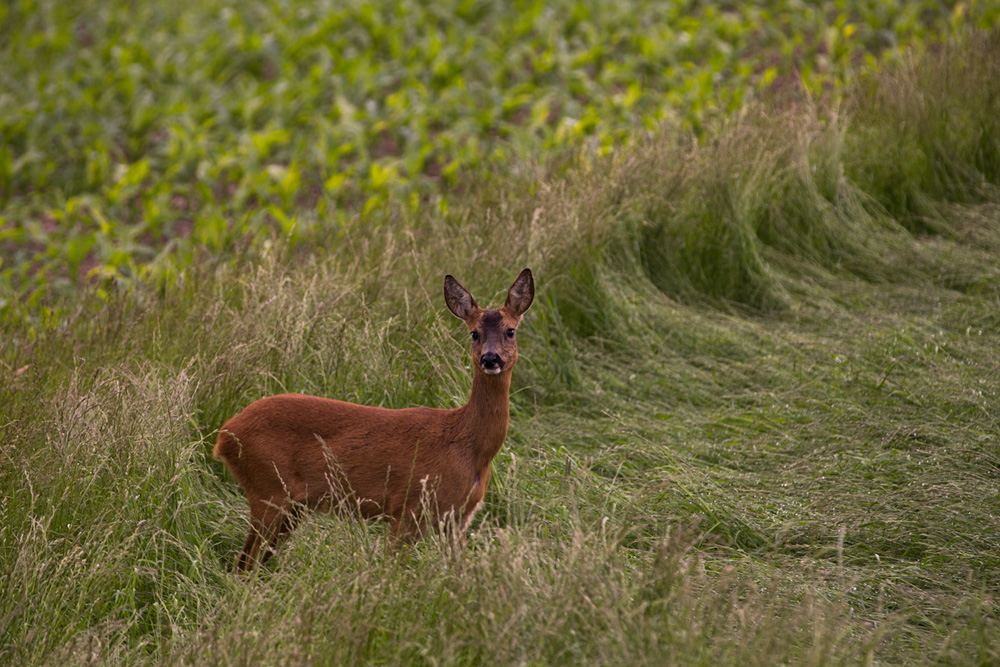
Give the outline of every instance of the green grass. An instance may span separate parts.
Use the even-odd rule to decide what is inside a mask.
[[[487,159],[443,192],[448,206],[413,206],[399,196],[298,239],[266,235],[248,242],[237,227],[214,253],[171,245],[162,276],[32,298],[12,293],[0,334],[0,661],[11,664],[87,663],[750,664],[991,664],[1000,660],[997,395],[1000,220],[997,35],[959,32],[948,41],[851,76],[844,94],[792,105],[778,94],[704,129],[678,122],[648,133],[622,120],[632,139],[602,155],[599,147],[544,156],[528,141],[518,158]],[[455,557],[434,537],[396,554],[385,553],[385,526],[324,516],[310,517],[266,569],[244,580],[231,572],[249,520],[241,491],[209,452],[218,426],[253,399],[286,390],[392,407],[461,405],[470,384],[465,336],[441,303],[443,273],[459,276],[481,302],[495,301],[523,265],[534,269],[538,294],[521,330],[509,436],[465,550]],[[164,26],[193,10],[184,4],[173,10],[137,8],[136,27],[157,11]],[[171,162],[153,153],[147,178],[154,190]],[[41,203],[66,184],[56,187],[24,177]],[[14,254],[12,271],[38,277],[30,256]],[[17,20],[40,22],[79,18],[67,15],[23,13]],[[233,219],[258,211],[246,200],[230,206]],[[8,212],[28,205],[20,194],[7,200]],[[125,23],[111,8],[94,20]]]

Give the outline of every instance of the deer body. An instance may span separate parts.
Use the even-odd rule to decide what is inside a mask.
[[[245,490],[250,506],[252,526],[236,566],[241,570],[252,569],[263,545],[265,561],[283,536],[291,532],[302,509],[348,512],[391,521],[394,539],[414,540],[425,527],[446,520],[465,532],[488,487],[491,463],[505,440],[508,426],[511,370],[517,358],[514,330],[533,299],[533,280],[526,268],[509,290],[506,304],[499,310],[483,310],[451,275],[445,279],[445,298],[450,310],[470,327],[473,340],[473,382],[469,403],[457,409],[412,408],[387,409],[298,394],[276,395],[256,401],[223,425],[213,454],[224,461]]]

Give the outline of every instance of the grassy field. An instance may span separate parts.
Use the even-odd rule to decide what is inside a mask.
[[[3,6],[0,176],[3,309],[0,330],[0,660],[7,664],[150,663],[235,664],[994,664],[1000,661],[1000,440],[998,436],[1000,257],[1000,37],[973,29],[997,17],[996,3],[828,3],[796,15],[792,2],[737,9],[681,2],[661,16],[647,3],[613,13],[610,3],[521,4],[457,3],[446,11],[419,3],[259,3],[237,10],[218,2],[93,7],[26,1]],[[308,519],[267,568],[245,579],[232,572],[249,520],[240,489],[210,453],[218,427],[253,399],[291,390],[387,407],[461,405],[471,376],[465,333],[442,304],[442,274],[454,273],[482,302],[495,302],[524,265],[535,271],[537,299],[520,330],[510,433],[465,550],[455,558],[433,537],[395,554],[385,552],[386,526],[321,516]],[[357,99],[413,93],[423,85],[428,95],[408,121]],[[562,132],[575,101],[596,118],[578,137]],[[325,61],[313,47],[333,38],[354,59]],[[614,99],[635,79],[640,97],[613,112]],[[407,9],[412,31],[390,23],[390,8]],[[531,54],[552,69],[497,53]],[[400,151],[378,154],[385,133]],[[330,115],[345,99],[355,112]],[[522,35],[515,17],[533,17]]]

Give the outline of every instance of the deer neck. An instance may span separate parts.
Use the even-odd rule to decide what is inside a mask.
[[[477,474],[488,466],[503,444],[507,433],[509,418],[509,391],[512,373],[506,372],[493,376],[488,376],[479,369],[474,368],[471,397],[464,407],[460,409],[459,425],[460,439],[471,445]]]

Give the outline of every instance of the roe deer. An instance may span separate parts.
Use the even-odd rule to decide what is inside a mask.
[[[392,540],[414,541],[427,526],[453,520],[461,539],[482,502],[490,479],[491,462],[505,440],[508,427],[511,371],[517,360],[516,329],[535,296],[531,270],[524,269],[509,289],[504,307],[493,310],[481,309],[468,291],[449,274],[444,279],[444,298],[450,311],[465,322],[471,334],[474,363],[471,397],[465,406],[455,409],[412,408],[387,409],[298,394],[277,395],[258,400],[223,425],[213,454],[224,461],[246,492],[251,512],[251,528],[236,564],[239,571],[252,570],[263,545],[262,564],[271,556],[279,541],[291,531],[302,508],[326,511],[352,511],[364,517],[390,520]]]

